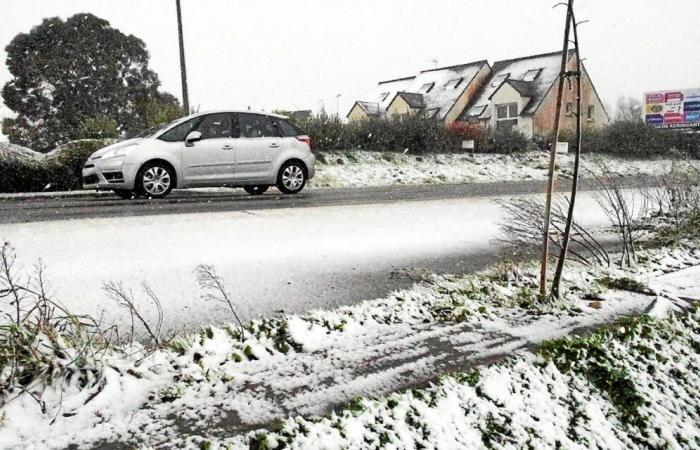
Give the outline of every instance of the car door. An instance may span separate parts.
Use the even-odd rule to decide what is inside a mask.
[[[185,143],[182,153],[182,172],[187,185],[219,185],[233,182],[234,168],[235,164],[232,116],[232,113],[214,113],[203,116],[195,130],[201,132],[201,140],[190,143]]]
[[[254,181],[266,182],[274,179],[276,174],[272,174],[273,163],[281,150],[282,140],[278,130],[274,127],[270,117],[262,114],[246,113],[238,113],[238,122],[239,132],[238,137],[235,141],[235,159],[236,163],[234,172],[235,180],[239,182]]]

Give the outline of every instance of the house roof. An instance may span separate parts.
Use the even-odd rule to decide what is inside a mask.
[[[359,106],[368,116],[376,116],[380,114],[379,103],[374,102],[356,101],[348,114],[348,117],[355,105]]]
[[[530,100],[523,110],[521,115],[532,115],[536,110],[555,82],[558,78],[561,66],[562,51],[500,61],[494,63],[491,76],[484,86],[480,94],[465,110],[459,118],[463,120],[472,117],[483,119],[488,119],[491,113],[489,108],[482,108],[488,104],[491,97],[504,83],[508,83],[525,97],[530,97]],[[527,72],[541,69],[537,77],[531,81],[522,81]],[[569,51],[570,58],[574,51]]]
[[[412,108],[416,108],[421,109],[425,108],[425,103],[423,94],[408,92],[399,92],[396,96],[404,99],[408,105]]]
[[[379,103],[380,111],[385,111],[399,92],[419,94],[420,88],[424,85],[432,83],[434,84],[430,91],[422,94],[424,104],[423,108],[431,110],[437,109],[435,117],[442,120],[447,115],[463,92],[472,82],[482,67],[489,63],[485,60],[421,71],[418,75],[380,82],[370,98]],[[455,80],[462,80],[457,84],[449,82]]]

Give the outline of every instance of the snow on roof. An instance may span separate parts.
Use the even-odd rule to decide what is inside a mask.
[[[400,92],[396,95],[404,99],[408,105],[412,108],[419,108],[421,109],[425,108],[425,103],[423,94],[408,92]]]
[[[356,104],[368,115],[373,116],[378,115],[380,114],[379,103],[373,102],[369,102],[357,101]]]
[[[381,111],[385,111],[391,102],[399,92],[410,93],[418,93],[423,85],[434,84],[429,92],[422,94],[424,104],[423,108],[431,110],[438,109],[435,117],[442,120],[447,114],[464,91],[473,80],[483,65],[488,64],[485,60],[475,62],[421,71],[418,75],[380,82],[370,98],[379,103]]]
[[[533,114],[559,75],[562,53],[560,51],[550,53],[494,62],[490,79],[486,82],[480,94],[464,114],[467,117],[478,117],[484,119],[489,117],[490,109],[482,107],[489,104],[489,100],[492,96],[506,81],[523,95],[532,98],[521,114],[528,115]],[[527,82],[522,81],[527,73],[541,69],[534,80]]]
[[[369,99],[373,102],[377,102],[379,105],[380,111],[385,111],[398,92],[403,91],[408,91],[411,83],[416,77],[405,77],[403,78],[379,82],[373,93],[370,95]]]

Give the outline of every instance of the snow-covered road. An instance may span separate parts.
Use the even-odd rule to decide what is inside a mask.
[[[8,241],[16,248],[19,263],[28,271],[40,258],[46,267],[51,293],[76,313],[89,313],[98,318],[104,310],[104,321],[125,323],[128,314],[117,309],[101,289],[105,281],[122,282],[133,289],[146,315],[153,317],[155,310],[141,293],[141,284],[145,282],[158,294],[164,306],[165,330],[229,319],[219,305],[203,301],[193,272],[197,264],[212,264],[222,277],[245,318],[272,314],[277,311],[299,312],[315,308],[329,308],[383,295],[400,286],[391,279],[402,268],[446,269],[445,261],[453,261],[453,267],[469,270],[471,260],[499,254],[503,249],[492,240],[497,237],[502,212],[492,197],[449,200],[324,207],[94,219],[0,225],[0,239]],[[580,195],[578,207],[581,222],[591,226],[604,225],[605,219],[592,193]]]

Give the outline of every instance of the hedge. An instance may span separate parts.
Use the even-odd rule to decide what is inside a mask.
[[[388,151],[418,153],[442,153],[460,151],[463,140],[476,140],[476,151],[491,153],[510,153],[516,151],[525,151],[528,147],[528,139],[520,133],[506,130],[483,130],[477,124],[455,123],[446,126],[440,121],[418,117],[406,117],[399,119],[391,119],[369,118],[365,120],[347,123],[343,123],[339,118],[322,114],[297,122],[313,139],[316,151],[351,150]]]
[[[663,129],[652,128],[641,122],[615,122],[601,128],[584,128],[582,152],[587,153],[602,153],[620,156],[644,158],[662,156],[681,156],[689,158],[700,159],[700,133]],[[576,147],[574,132],[570,130],[564,130],[559,140],[569,142],[571,149]]]
[[[0,192],[12,193],[17,192],[31,192],[65,190],[73,190],[82,188],[82,168],[89,156],[97,150],[111,143],[111,140],[81,140],[67,143],[53,152],[40,159],[27,158],[16,156],[4,157],[0,158]]]

